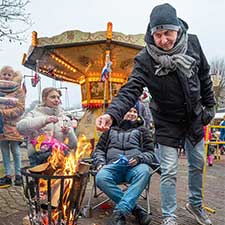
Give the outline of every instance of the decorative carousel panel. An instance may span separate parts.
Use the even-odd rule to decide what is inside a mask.
[[[104,83],[100,81],[98,82],[90,82],[90,93],[91,99],[104,99]]]
[[[112,91],[112,97],[115,97],[122,86],[124,84],[120,83],[114,82],[110,85],[112,85],[111,89]]]
[[[87,99],[87,92],[86,83],[83,83],[81,86],[81,91],[82,101],[88,100]]]

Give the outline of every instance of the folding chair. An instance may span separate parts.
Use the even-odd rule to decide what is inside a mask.
[[[94,196],[95,199],[104,194],[101,190],[99,190],[96,184],[96,176],[97,172],[96,170],[92,170],[91,169],[90,174],[93,179],[93,182],[90,194],[88,198],[88,201],[86,207],[85,205],[82,211],[84,212],[82,213],[84,217],[91,217],[91,215],[93,211],[94,210],[107,202],[111,200],[111,199],[106,196],[106,198],[94,205],[92,201]],[[159,173],[160,175],[160,166],[158,165],[156,165],[150,176],[148,184],[145,189],[143,193],[139,196],[141,197],[147,201],[147,208],[145,208],[141,207],[149,214],[151,214],[150,197],[150,182],[151,178],[155,173]],[[128,183],[123,183],[119,185],[123,186],[121,190],[125,191],[129,185]]]

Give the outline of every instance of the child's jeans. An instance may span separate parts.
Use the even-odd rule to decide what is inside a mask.
[[[17,141],[1,141],[0,144],[0,146],[2,153],[3,162],[5,171],[5,175],[7,176],[11,176],[10,159],[10,151],[11,151],[14,161],[15,174],[17,175],[21,175],[21,156],[19,146],[19,142]]]
[[[146,164],[139,164],[136,166],[132,167],[128,165],[112,164],[108,164],[103,167],[96,175],[96,183],[99,188],[111,199],[116,203],[115,210],[119,211],[125,215],[131,213],[136,204],[138,198],[145,188],[148,183],[151,172],[151,168]],[[124,193],[117,185],[124,182],[129,183],[128,189]]]

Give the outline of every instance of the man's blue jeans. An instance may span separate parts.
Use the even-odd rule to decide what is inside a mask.
[[[161,168],[161,173],[160,187],[161,197],[161,205],[162,213],[163,217],[175,217],[175,211],[177,207],[176,194],[176,186],[178,163],[178,156],[177,149],[175,148],[162,145],[159,145],[159,156]],[[188,166],[188,176],[189,198],[189,203],[196,207],[202,207],[202,178],[204,163],[204,142],[203,138],[199,143],[197,143],[194,147],[190,142],[186,137],[185,142],[185,150],[187,154]]]
[[[3,163],[5,171],[5,175],[9,176],[13,175],[11,174],[10,163],[10,151],[11,151],[13,158],[14,162],[15,174],[17,175],[21,175],[21,156],[20,152],[19,145],[18,141],[2,141],[0,142],[0,146],[2,153]]]
[[[150,178],[151,171],[152,171],[150,167],[146,164],[139,164],[135,167],[131,167],[126,165],[108,164],[103,167],[96,175],[96,183],[99,188],[111,199],[116,203],[115,209],[113,210],[117,211],[117,210],[121,212],[125,215],[131,213],[136,204],[136,202],[148,183]],[[117,185],[124,182],[128,183],[130,184],[127,190],[124,193]]]

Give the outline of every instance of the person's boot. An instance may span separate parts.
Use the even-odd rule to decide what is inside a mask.
[[[186,207],[186,208],[195,218],[197,222],[201,225],[212,225],[212,223],[205,211],[202,207],[195,207],[188,203],[187,203],[185,207]]]
[[[140,206],[136,205],[134,209],[133,208],[132,213],[135,217],[137,221],[140,225],[148,225],[150,224],[152,219],[150,215],[143,209]]]
[[[178,225],[176,221],[176,218],[172,217],[166,217],[165,219],[164,217],[162,224],[160,225]]]
[[[14,183],[15,186],[22,186],[23,181],[22,180],[22,176],[20,175],[16,175]]]
[[[7,188],[11,186],[12,184],[12,182],[11,177],[7,176],[3,176],[5,177],[0,178],[0,188]]]
[[[122,212],[118,211],[113,211],[112,215],[111,216],[108,221],[107,225],[125,225],[126,223],[125,217]]]

